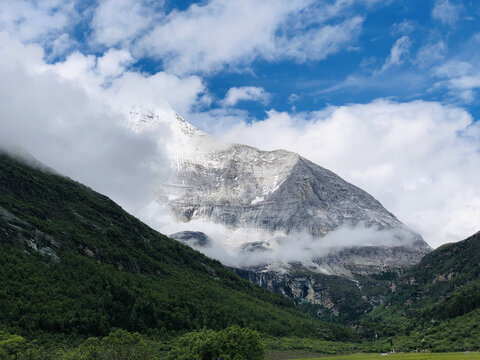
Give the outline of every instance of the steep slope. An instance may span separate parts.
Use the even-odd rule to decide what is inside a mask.
[[[392,292],[383,305],[374,310],[362,325],[377,332],[380,337],[391,336],[404,337],[405,346],[411,348],[420,347],[431,348],[441,351],[456,349],[478,349],[480,334],[478,323],[480,319],[480,232],[458,243],[444,245],[425,256],[420,263],[410,269],[391,283]]]
[[[349,330],[316,321],[298,312],[288,300],[269,293],[240,278],[220,264],[187,247],[156,232],[123,210],[109,199],[80,184],[52,172],[30,166],[5,154],[0,154],[0,327],[27,335],[37,335],[43,333],[67,334],[71,336],[104,335],[113,327],[120,327],[128,330],[158,333],[203,328],[221,328],[233,324],[245,325],[273,335],[292,334],[338,339],[350,338],[352,334]]]
[[[403,309],[412,316],[416,316],[420,313],[424,316],[438,319],[458,316],[480,307],[480,232],[458,243],[444,245],[425,256],[420,263],[410,269],[394,283],[395,291],[388,304]]]
[[[181,220],[206,219],[234,228],[249,227],[267,230],[272,232],[280,230],[287,234],[296,231],[306,231],[312,235],[319,237],[342,226],[355,226],[361,223],[367,227],[373,227],[380,230],[401,227],[402,223],[369,194],[348,183],[333,173],[293,153],[281,150],[269,152],[256,149],[248,146],[235,144],[220,150],[206,153],[200,162],[184,160],[171,184],[166,184],[163,188],[166,194],[176,194],[167,201],[174,212]]]

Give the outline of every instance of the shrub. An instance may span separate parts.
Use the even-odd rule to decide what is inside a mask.
[[[63,360],[147,360],[154,359],[152,352],[143,338],[140,334],[136,333],[131,334],[124,330],[119,330],[112,333],[108,336],[101,339],[95,338],[90,338],[74,350],[68,352],[63,356]]]

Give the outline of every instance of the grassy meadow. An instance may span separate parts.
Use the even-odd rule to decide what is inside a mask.
[[[386,354],[355,354],[336,356],[325,356],[314,358],[308,358],[308,360],[381,360],[379,359],[388,360],[455,360],[459,359],[470,360],[480,360],[480,352],[453,352],[451,353],[408,353]]]

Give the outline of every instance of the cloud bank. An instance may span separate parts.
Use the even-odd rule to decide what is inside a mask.
[[[346,248],[369,246],[385,246],[390,247],[410,245],[418,240],[417,235],[404,228],[385,230],[379,230],[359,224],[354,227],[342,227],[330,232],[322,238],[316,238],[306,232],[293,232],[288,235],[279,231],[274,233],[261,229],[250,228],[232,229],[223,225],[197,219],[187,223],[176,222],[163,205],[156,202],[152,202],[139,213],[142,219],[155,228],[160,229],[166,234],[171,234],[187,230],[204,233],[208,236],[209,242],[203,245],[190,241],[188,245],[210,257],[216,259],[229,266],[243,268],[260,266],[279,267],[289,267],[288,263],[300,262],[306,265],[317,266],[312,261],[336,253]],[[328,273],[334,273],[327,267],[316,269]]]
[[[202,87],[201,81],[194,77],[182,79],[163,73],[147,76],[126,71],[124,67],[130,60],[129,54],[121,51],[111,51],[98,58],[74,53],[63,62],[50,65],[45,62],[42,48],[35,45],[25,45],[5,33],[0,33],[0,76],[2,80],[0,87],[0,147],[9,148],[20,147],[50,167],[109,196],[131,211],[138,211],[153,195],[153,190],[156,184],[170,174],[169,163],[165,156],[164,146],[169,140],[169,128],[160,126],[148,133],[135,133],[128,126],[128,109],[137,103],[168,109],[167,103],[176,103],[179,108],[189,108],[188,102],[195,100]]]
[[[316,163],[335,172],[350,182],[364,189],[377,198],[388,209],[398,216],[400,220],[420,232],[433,247],[446,242],[456,241],[478,231],[480,215],[480,188],[477,183],[480,176],[480,125],[463,109],[434,102],[417,101],[401,103],[380,99],[368,104],[354,104],[338,107],[329,107],[323,111],[293,115],[271,111],[265,121],[229,124],[215,131],[217,135],[227,141],[249,144],[266,150],[285,149],[297,152]]]

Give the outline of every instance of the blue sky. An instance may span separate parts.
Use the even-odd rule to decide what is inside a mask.
[[[234,49],[228,48],[228,34],[242,32],[242,20],[238,26],[228,24],[236,16],[219,7],[220,1],[97,1],[64,1],[46,0],[30,6],[38,11],[31,17],[46,17],[45,21],[56,22],[55,15],[66,19],[64,26],[56,26],[23,38],[42,44],[50,62],[62,61],[73,51],[79,50],[84,54],[100,55],[110,49],[126,49],[133,54],[134,60],[129,64],[130,68],[152,74],[161,71],[184,75],[196,75],[201,78],[212,101],[208,108],[222,107],[219,102],[231,87],[253,86],[263,88],[268,95],[268,101],[257,101],[255,97],[237,103],[235,108],[247,110],[255,119],[264,119],[266,110],[299,112],[316,110],[330,104],[365,103],[377,98],[388,98],[403,102],[417,99],[437,101],[464,106],[477,120],[480,115],[478,92],[479,87],[478,50],[480,43],[480,3],[473,1],[445,0],[414,1],[368,0],[357,1],[341,0],[309,1],[279,2],[264,2],[266,7],[278,8],[272,14],[272,25],[251,24],[251,36],[283,37],[287,45],[272,44],[270,39],[263,39],[245,47],[245,53],[235,53]],[[353,19],[359,20],[356,26],[340,30],[330,36],[342,38],[336,42],[302,43],[299,51],[290,49],[288,43],[313,31],[338,26]],[[205,32],[194,50],[189,51],[164,39],[155,42],[157,32],[176,31],[181,27],[191,28],[193,32],[177,39],[175,33],[169,34],[173,42],[195,42],[195,31]],[[171,63],[192,56],[192,63],[210,50],[219,52],[198,67],[184,65],[176,69]],[[10,29],[32,20],[23,16],[22,9],[18,9],[18,19],[5,15],[13,6],[4,5],[4,28]],[[227,37],[217,39],[215,32],[222,27],[215,26],[215,17],[224,18]],[[249,10],[254,12],[255,4],[251,3],[253,9],[245,9],[237,14],[248,27]],[[234,38],[231,44],[243,46],[250,38]],[[195,15],[206,18],[202,26],[195,22]],[[386,64],[396,45],[399,53]],[[21,1],[18,6],[32,4],[37,2]],[[164,52],[157,50],[165,45],[168,49]],[[64,37],[63,44],[57,40],[60,35]],[[134,25],[130,30],[124,24]],[[171,27],[161,25],[169,22]],[[212,47],[209,43],[219,43]]]
[[[246,102],[237,105],[247,110],[259,118],[263,118],[265,109],[271,107],[281,111],[309,111],[323,107],[328,104],[341,105],[348,103],[364,103],[380,97],[386,97],[401,101],[410,101],[416,99],[439,101],[461,105],[468,109],[477,120],[480,116],[478,89],[472,88],[472,98],[462,98],[457,89],[438,85],[446,79],[435,75],[437,68],[450,61],[471,61],[478,57],[480,39],[475,39],[480,29],[480,3],[450,3],[458,8],[458,18],[450,20],[443,20],[432,17],[434,1],[396,1],[377,5],[370,9],[360,8],[355,12],[365,17],[361,33],[350,45],[354,49],[344,49],[321,60],[300,62],[288,61],[268,62],[262,59],[254,61],[251,65],[251,72],[233,73],[225,72],[204,77],[211,92],[218,98],[222,98],[230,87],[251,85],[262,87],[272,95],[268,105]],[[379,72],[385,64],[393,46],[402,36],[407,36],[409,41],[404,53],[400,55],[398,61],[383,72]],[[289,100],[290,94],[297,94],[298,100],[293,101]],[[429,49],[433,54],[425,54]]]
[[[479,229],[480,205],[480,1],[459,0],[206,0],[202,2],[138,0],[19,0],[0,3],[0,140],[17,144],[58,170],[108,194],[130,210],[139,196],[131,187],[148,189],[161,166],[149,167],[145,165],[161,161],[163,155],[151,137],[141,138],[124,128],[132,105],[142,105],[160,112],[173,110],[198,127],[224,140],[244,143],[267,150],[281,148],[294,151],[333,171],[372,194],[403,221],[420,232],[433,245],[458,240]]]
[[[306,25],[300,31],[305,33],[312,28],[338,24],[356,16],[361,17],[361,23],[344,44],[324,57],[305,55],[307,59],[277,56],[266,58],[259,54],[250,55],[248,60],[243,61],[240,56],[225,60],[217,69],[211,70],[208,63],[201,69],[185,69],[186,73],[199,75],[203,80],[210,95],[216,100],[224,98],[229,88],[245,86],[262,87],[269,95],[269,102],[250,100],[238,102],[235,107],[247,110],[250,115],[258,119],[266,118],[265,111],[272,108],[281,111],[313,111],[329,104],[364,103],[380,97],[404,101],[421,99],[461,105],[470,111],[475,119],[479,118],[478,88],[479,84],[477,67],[480,24],[480,3],[472,1],[423,1],[406,0],[402,1],[320,1],[306,2],[295,15],[297,22]],[[100,54],[110,48],[123,48],[125,44],[109,42],[89,44],[95,32],[92,20],[98,2],[76,3],[82,18],[72,30],[71,37],[79,43],[75,46],[85,53]],[[207,9],[212,2],[166,1],[162,2],[144,2],[145,10],[155,12],[160,22],[173,13],[188,13],[192,4]],[[131,67],[150,73],[169,70],[162,57],[148,53],[139,55]],[[439,74],[441,67],[453,62],[471,64],[472,69],[461,75],[452,72]],[[318,16],[326,6],[340,4],[338,11],[318,23],[306,18]],[[402,37],[405,41],[402,50],[390,65],[385,65],[395,45]],[[458,80],[460,76],[477,77],[471,84],[453,85],[451,80]],[[280,19],[278,28],[272,32],[293,33]],[[152,24],[144,29],[145,35],[155,27],[155,19]],[[60,53],[53,61],[61,59],[69,53]],[[214,108],[222,106],[214,101],[210,106]],[[166,57],[180,57],[181,48],[178,53]],[[136,47],[133,40],[126,47]],[[213,36],[209,41],[218,41]],[[183,22],[188,27],[188,19]]]

